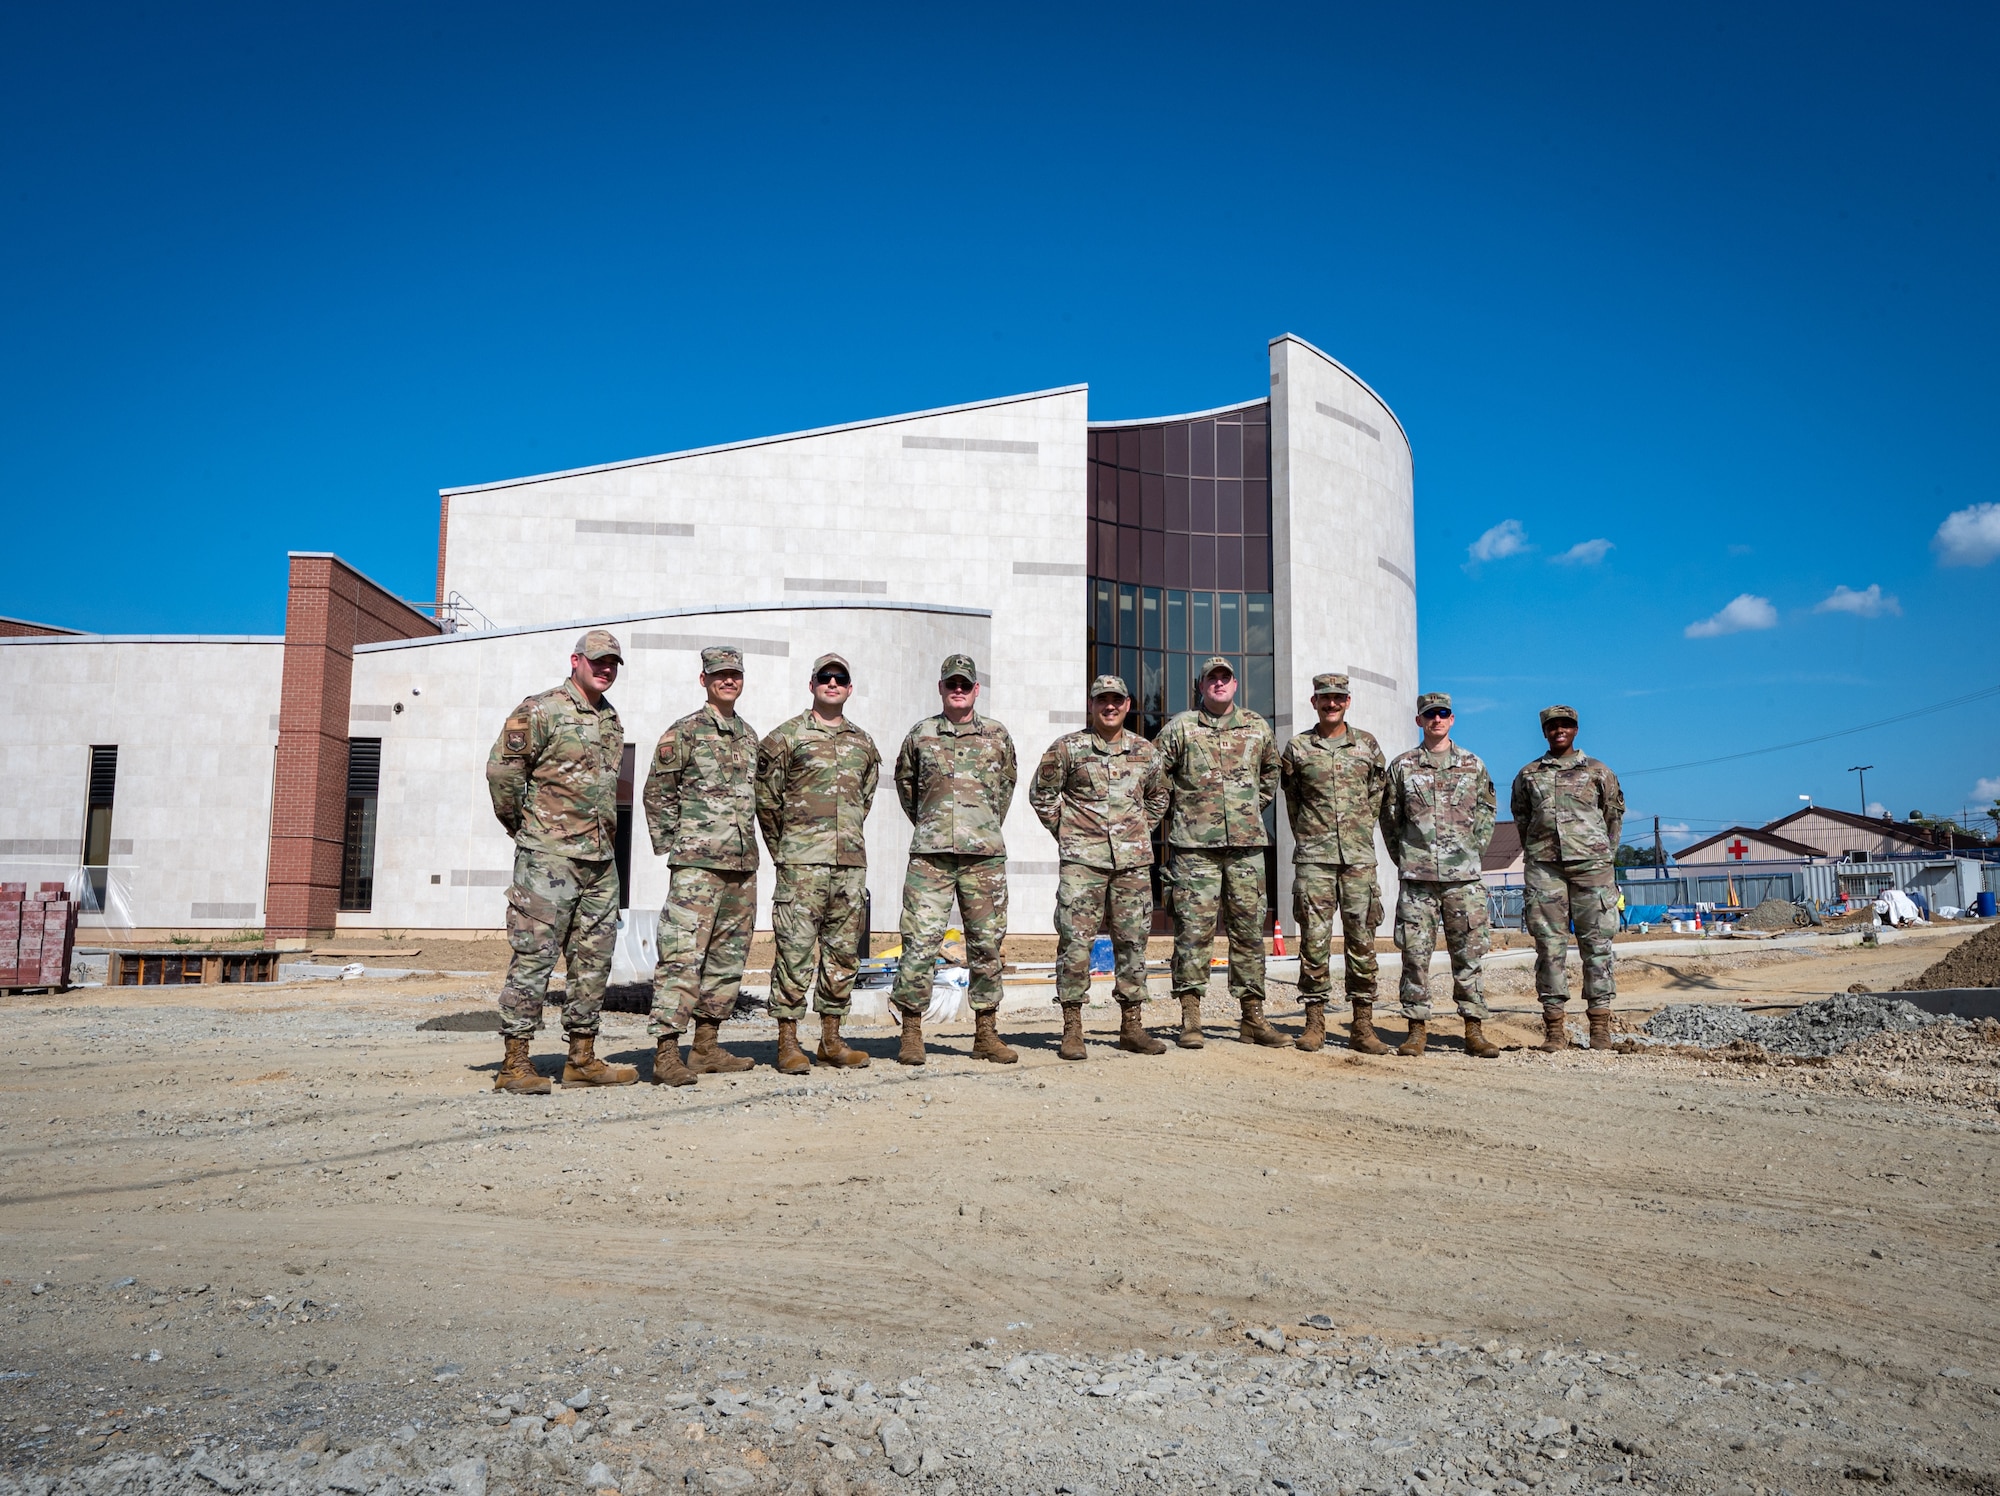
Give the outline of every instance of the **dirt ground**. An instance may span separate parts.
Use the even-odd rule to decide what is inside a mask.
[[[1236,1042],[1217,978],[1206,1049],[1141,1058],[1108,1047],[1115,1017],[1093,1011],[1090,1059],[1060,1063],[1054,1017],[1008,1021],[1020,1065],[974,1064],[967,1025],[936,1034],[929,1065],[899,1068],[887,1030],[862,1031],[870,1069],[779,1077],[768,1023],[728,1026],[758,1070],[697,1085],[496,1097],[494,1036],[414,1031],[419,1020],[492,1002],[493,980],[411,978],[255,989],[104,990],[2,1001],[12,1039],[0,1083],[0,1468],[48,1473],[123,1451],[288,1451],[306,1431],[335,1452],[400,1427],[474,1426],[500,1388],[581,1381],[645,1405],[729,1378],[788,1387],[839,1365],[886,1388],[908,1377],[986,1377],[1012,1398],[1019,1353],[1077,1357],[1247,1348],[1241,1330],[1322,1316],[1348,1345],[1457,1344],[1627,1356],[1706,1397],[1738,1373],[1842,1387],[1839,1427],[1786,1411],[1783,1434],[1742,1438],[1635,1379],[1621,1444],[1594,1476],[1470,1462],[1424,1484],[1389,1446],[1380,1477],[1328,1478],[1322,1491],[1609,1488],[1803,1493],[1891,1473],[1906,1487],[1991,1491],[2000,1478],[1999,1093],[1991,1045],[1897,1047],[1815,1068],[1582,1052],[1545,1057],[1531,997],[1495,990],[1500,1060],[1466,1058],[1449,1015],[1421,1060],[1260,1049]],[[1631,1024],[1668,1001],[1795,1004],[1850,987],[1894,988],[1971,932],[1947,930],[1877,949],[1622,957],[1620,1018]],[[898,1490],[1085,1490],[1035,1473],[1033,1418],[988,1400],[1005,1426],[946,1435],[954,1479],[860,1464]],[[830,1443],[765,1431],[733,1453],[757,1486],[826,1467]],[[643,1018],[609,1014],[601,1053],[648,1069]],[[1235,1485],[1227,1461],[1202,1478],[1224,1489],[1306,1490],[1303,1476]],[[1136,1467],[1087,1488],[1183,1489]],[[681,1482],[679,1453],[623,1480]],[[522,1474],[522,1489],[579,1489],[578,1476]],[[1273,1012],[1296,1033],[1297,1001],[1274,987]],[[647,1438],[701,1442],[681,1418]],[[556,1040],[543,1034],[537,1062],[559,1075]],[[1265,1472],[1296,1446],[1270,1433]]]

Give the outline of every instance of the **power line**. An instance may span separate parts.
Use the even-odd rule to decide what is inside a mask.
[[[1948,710],[2000,694],[2000,685],[1995,685],[1935,704],[1871,722],[1791,742],[1694,761],[1630,771],[1620,776],[1626,778],[1712,765],[1807,746]]]

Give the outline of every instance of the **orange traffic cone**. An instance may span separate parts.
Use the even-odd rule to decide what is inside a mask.
[[[1274,916],[1274,955],[1281,957],[1286,956],[1286,951],[1282,928],[1282,923],[1280,917]]]

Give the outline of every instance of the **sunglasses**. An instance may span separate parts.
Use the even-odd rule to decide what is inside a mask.
[[[1318,699],[1329,701],[1336,704],[1346,703],[1350,701],[1351,697],[1349,693],[1322,693]]]
[[[1435,708],[1420,714],[1424,720],[1440,720],[1453,718],[1454,714],[1450,709]]]
[[[962,677],[955,676],[947,679],[944,683],[946,689],[953,692],[967,692],[976,688],[976,682],[970,681]]]
[[[850,678],[846,673],[830,670],[822,670],[813,677],[814,683],[820,685],[835,684],[843,686],[850,684]]]

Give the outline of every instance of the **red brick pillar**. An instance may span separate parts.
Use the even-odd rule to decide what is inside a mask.
[[[334,556],[324,553],[292,553],[265,904],[265,931],[271,937],[307,937],[332,933],[336,923],[344,831],[353,649],[359,644],[437,634],[438,625]]]

